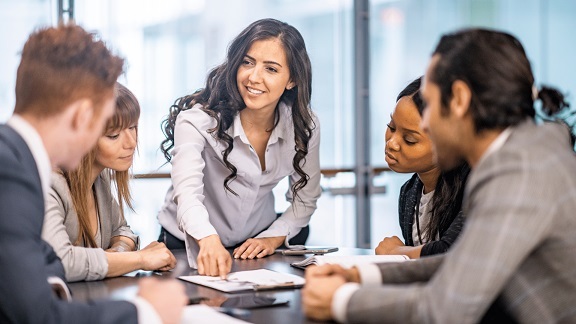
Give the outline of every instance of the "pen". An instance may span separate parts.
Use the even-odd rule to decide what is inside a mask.
[[[162,274],[154,271],[139,271],[133,276],[138,277],[143,277],[158,276],[162,276]]]
[[[269,285],[260,285],[256,284],[252,286],[255,291],[268,290],[274,289],[291,288],[297,288],[301,286],[299,285],[294,284],[294,282],[285,282],[283,283],[277,283]]]
[[[192,297],[188,299],[188,303],[187,305],[199,304],[203,301],[207,300],[209,298],[203,297]]]

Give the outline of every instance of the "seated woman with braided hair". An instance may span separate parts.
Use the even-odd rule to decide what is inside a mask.
[[[463,163],[451,171],[442,172],[434,160],[432,143],[428,135],[424,133],[420,126],[424,104],[420,96],[421,77],[409,84],[397,97],[397,103],[386,131],[385,159],[391,169],[400,173],[415,173],[402,187],[399,199],[399,219],[405,244],[396,236],[384,238],[375,250],[376,254],[397,254],[406,255],[413,258],[443,253],[447,251],[460,234],[464,221],[464,216],[461,209],[465,183],[470,170],[467,164]]]

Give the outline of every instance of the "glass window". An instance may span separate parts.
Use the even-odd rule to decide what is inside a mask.
[[[576,43],[569,34],[576,29],[576,2],[559,0],[424,0],[384,1],[372,0],[370,9],[371,33],[371,95],[370,99],[371,113],[371,146],[372,164],[376,166],[385,165],[384,156],[384,136],[386,124],[395,105],[396,96],[409,82],[423,74],[431,53],[442,34],[466,27],[483,27],[500,29],[515,35],[523,44],[533,67],[537,87],[546,84],[555,86],[569,94],[570,101],[576,89],[576,67],[571,56],[576,49]],[[372,227],[371,242],[374,247],[384,236],[399,235],[397,204],[398,194],[401,184],[407,180],[410,175],[396,175],[387,173],[374,180],[387,186],[387,193],[383,196],[373,196],[371,221]]]
[[[36,28],[52,24],[54,21],[56,10],[51,0],[24,0],[18,1],[0,0],[0,42],[2,46],[0,53],[0,90],[0,121],[5,122],[12,113],[15,102],[15,90],[16,73],[20,59],[20,53],[30,33],[34,31]]]
[[[248,24],[260,18],[271,17],[293,24],[303,34],[313,66],[313,92],[312,107],[321,120],[321,166],[325,169],[354,168],[354,125],[355,111],[353,105],[353,0],[184,0],[146,1],[145,7],[140,0],[75,0],[75,20],[87,29],[98,32],[109,45],[127,59],[127,72],[119,79],[137,95],[142,107],[140,126],[139,155],[135,161],[134,172],[138,174],[168,172],[170,168],[159,150],[160,143],[164,138],[160,126],[174,100],[204,86],[205,78],[209,70],[222,62],[229,42]],[[522,42],[533,65],[537,85],[550,84],[568,93],[571,101],[576,90],[576,67],[571,58],[576,49],[570,33],[576,28],[576,2],[560,0],[371,0],[370,5],[370,142],[371,162],[372,167],[386,167],[384,159],[384,132],[398,92],[409,82],[423,73],[432,50],[442,34],[459,28],[477,26],[503,29],[517,36]],[[10,115],[14,106],[15,77],[21,48],[30,33],[37,27],[56,24],[56,1],[40,0],[0,1],[0,72],[0,120],[5,121]],[[322,179],[323,194],[318,203],[318,210],[312,218],[309,244],[355,245],[355,199],[353,188],[356,182],[353,173],[345,172]],[[385,186],[386,193],[371,195],[371,242],[374,247],[384,236],[401,235],[398,226],[397,204],[400,187],[411,175],[385,172],[374,177],[374,186]],[[138,179],[133,182],[136,213],[127,212],[128,221],[145,244],[157,238],[158,228],[156,217],[170,183],[169,179]],[[283,197],[288,188],[287,181],[275,187],[277,211],[281,212],[288,206]]]
[[[321,164],[323,168],[352,168],[354,163],[352,130],[353,116],[352,100],[351,41],[352,32],[351,1],[271,1],[259,0],[250,2],[217,0],[209,1],[174,0],[170,1],[150,1],[146,7],[136,0],[92,1],[75,1],[75,16],[78,23],[90,30],[97,30],[128,62],[127,73],[119,80],[132,90],[140,101],[142,109],[140,124],[139,153],[134,166],[134,173],[168,172],[170,168],[159,150],[159,145],[164,138],[160,125],[174,100],[203,87],[208,71],[224,60],[228,44],[246,26],[257,19],[271,17],[287,22],[296,27],[304,37],[313,67],[313,87],[312,106],[321,121]],[[333,195],[327,190],[318,203],[318,211],[312,218],[309,244],[325,244],[354,245],[354,196]],[[127,220],[145,243],[157,238],[158,226],[148,227],[149,219],[155,220],[164,198],[164,180],[152,181],[163,185],[149,185],[150,180],[134,180],[133,185],[135,192],[135,213],[127,212]],[[275,188],[277,212],[282,212],[288,206],[284,198],[288,185],[286,180]],[[346,187],[355,185],[348,176],[335,179],[323,179],[321,184]]]

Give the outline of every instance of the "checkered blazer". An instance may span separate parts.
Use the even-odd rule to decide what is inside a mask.
[[[464,210],[467,220],[459,239],[446,254],[403,263],[379,265],[384,285],[377,287],[364,287],[354,293],[347,306],[347,318],[351,322],[406,323],[478,323],[495,300],[515,320],[522,323],[576,323],[576,160],[565,126],[551,123],[538,126],[530,120],[512,128],[510,136],[501,148],[478,163],[468,178],[464,201]]]

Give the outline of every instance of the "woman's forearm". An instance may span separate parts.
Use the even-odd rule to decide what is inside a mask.
[[[114,277],[122,275],[142,268],[142,259],[140,255],[136,250],[132,252],[106,252],[106,255],[108,263],[108,271],[105,277]]]
[[[142,249],[137,251],[125,252],[106,252],[106,256],[108,261],[108,270],[107,277],[112,277],[122,275],[140,269],[149,271],[152,270],[157,270],[166,271],[174,268],[176,264],[176,260],[173,254],[166,247],[163,243],[156,242],[154,241]]]

